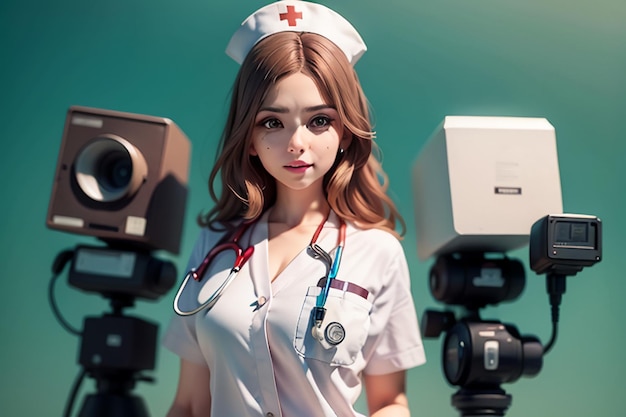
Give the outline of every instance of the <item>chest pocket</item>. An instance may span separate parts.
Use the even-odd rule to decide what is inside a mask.
[[[314,324],[313,312],[317,297],[321,291],[321,287],[309,287],[300,313],[294,338],[294,349],[304,358],[317,360],[337,366],[347,366],[354,363],[366,340],[370,325],[370,319],[369,314],[373,305],[368,301],[359,295],[333,288],[330,289],[325,306],[326,312],[321,328],[326,330],[331,323],[339,323],[343,328],[343,340],[337,345],[321,342],[312,336],[312,328]]]

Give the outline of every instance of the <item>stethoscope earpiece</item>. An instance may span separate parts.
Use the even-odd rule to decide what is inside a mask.
[[[321,328],[321,326],[313,325],[311,331],[313,338],[319,341],[323,341],[324,339],[324,332]]]

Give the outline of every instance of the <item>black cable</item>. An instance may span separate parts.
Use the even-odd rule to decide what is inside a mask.
[[[543,355],[545,356],[553,347],[556,341],[558,330],[558,323],[553,322],[552,325],[552,332],[550,340],[548,342],[544,348]]]
[[[58,254],[53,264],[52,270],[53,274],[50,280],[48,288],[48,300],[51,308],[56,319],[63,328],[70,333],[77,336],[81,336],[82,332],[73,327],[62,315],[57,305],[54,293],[54,287],[57,280],[66,263],[72,259],[74,251],[66,250]]]
[[[558,331],[558,324],[560,316],[560,305],[562,300],[562,296],[565,292],[566,288],[566,276],[564,275],[550,273],[547,275],[546,282],[551,309],[552,327],[552,334],[550,339],[544,348],[543,354],[545,355],[550,352],[556,342]]]
[[[81,370],[75,379],[69,397],[68,397],[64,411],[63,417],[70,417],[72,412],[73,407],[80,387],[86,375],[86,372],[84,368],[81,368]]]

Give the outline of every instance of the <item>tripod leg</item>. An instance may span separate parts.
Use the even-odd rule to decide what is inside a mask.
[[[134,395],[105,393],[97,393],[95,394],[89,394],[85,399],[83,403],[78,417],[149,417],[149,415],[144,400],[140,397]]]

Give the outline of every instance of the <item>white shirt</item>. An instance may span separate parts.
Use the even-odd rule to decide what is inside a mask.
[[[240,239],[241,248],[254,245],[254,253],[212,309],[187,317],[174,316],[164,336],[163,345],[186,360],[209,366],[211,374],[211,417],[277,417],[362,416],[352,408],[362,389],[361,374],[386,374],[424,364],[425,357],[410,289],[409,273],[404,253],[398,240],[389,233],[378,229],[362,230],[347,224],[345,247],[336,279],[358,285],[369,292],[367,299],[353,292],[331,288],[326,305],[327,312],[322,328],[332,321],[340,322],[345,330],[345,339],[336,346],[323,345],[311,335],[311,313],[321,289],[317,284],[326,272],[325,263],[310,256],[305,247],[271,283],[268,271],[268,230],[266,214]],[[200,283],[191,280],[180,298],[181,310],[190,310],[207,299],[224,280],[233,265],[234,255],[231,251],[217,257]],[[222,235],[203,228],[190,258],[189,267],[197,267]],[[334,256],[340,220],[332,213],[318,241],[319,246]]]

